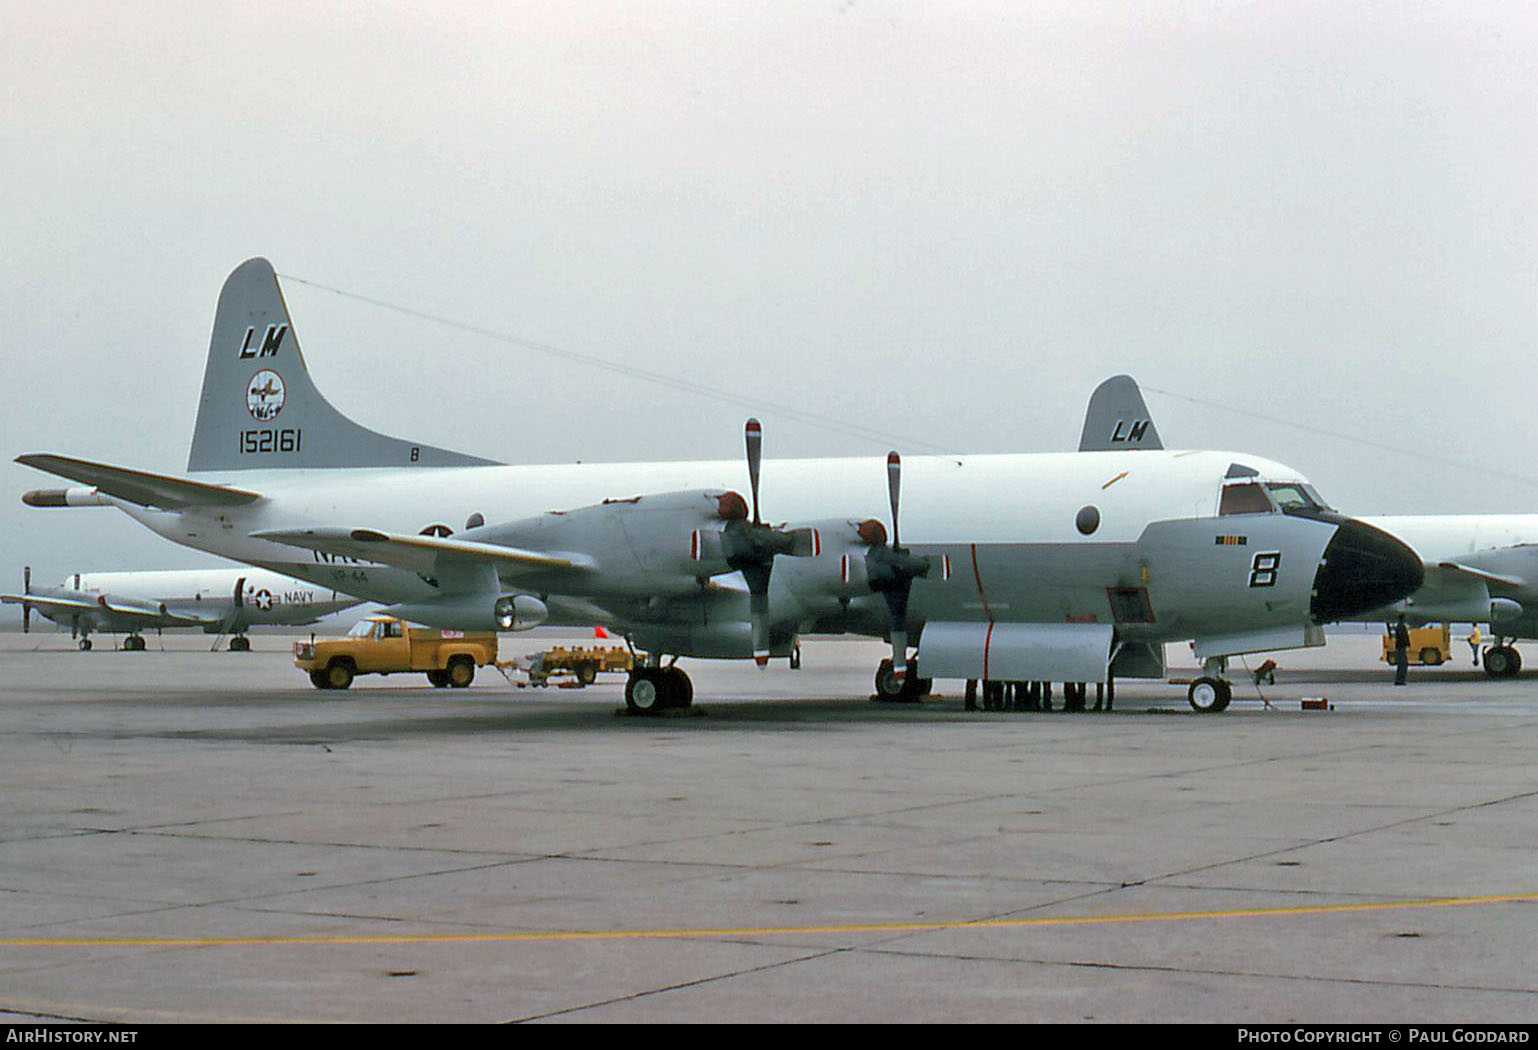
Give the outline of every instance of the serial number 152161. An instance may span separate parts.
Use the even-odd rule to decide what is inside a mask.
[[[238,449],[240,454],[285,452],[298,452],[301,448],[302,428],[285,428],[283,429],[249,429],[240,432]]]

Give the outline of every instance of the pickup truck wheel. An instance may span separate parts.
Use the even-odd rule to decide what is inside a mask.
[[[352,684],[354,673],[352,666],[346,662],[336,661],[328,665],[324,673],[327,681],[327,688],[336,689],[346,689]]]
[[[322,671],[310,671],[309,676],[310,680],[315,688],[320,689],[329,689],[330,687],[326,673]]]
[[[464,688],[469,686],[475,677],[475,664],[467,657],[459,656],[450,660],[446,672],[448,684],[455,688]]]
[[[434,669],[426,672],[426,676],[431,684],[437,688],[442,688],[450,685],[447,671],[439,669]]]
[[[576,676],[579,682],[584,685],[592,685],[596,680],[598,669],[596,664],[589,662],[582,662],[576,668]]]

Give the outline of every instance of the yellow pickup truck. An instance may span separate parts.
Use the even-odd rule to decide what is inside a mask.
[[[468,687],[474,679],[476,668],[496,661],[498,640],[495,632],[471,632],[409,627],[397,618],[380,615],[360,620],[344,638],[294,643],[295,666],[308,672],[313,685],[320,689],[348,689],[356,675],[373,673],[424,672],[434,687]]]

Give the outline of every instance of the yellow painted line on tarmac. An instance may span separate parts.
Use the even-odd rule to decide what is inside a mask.
[[[0,948],[292,946],[361,945],[408,945],[604,941],[903,933],[961,930],[994,930],[1277,917],[1376,912],[1538,902],[1538,893],[1286,907],[1120,915],[1091,915],[1011,919],[708,928],[590,931],[574,930],[495,933],[237,937],[104,937],[82,938],[0,938]]]

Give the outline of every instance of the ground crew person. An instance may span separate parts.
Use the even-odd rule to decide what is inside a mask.
[[[1480,646],[1482,639],[1479,625],[1476,623],[1471,625],[1471,632],[1467,640],[1472,652],[1473,665],[1478,668],[1480,657]]]
[[[1404,616],[1402,613],[1394,626],[1395,658],[1396,671],[1394,685],[1401,686],[1406,685],[1410,639]]]

